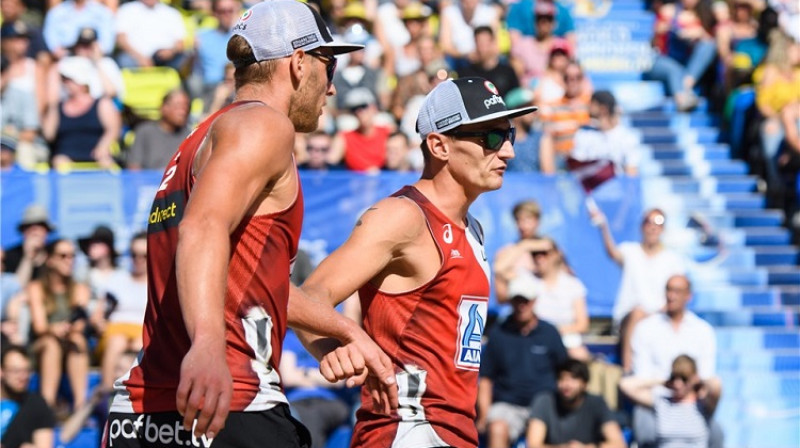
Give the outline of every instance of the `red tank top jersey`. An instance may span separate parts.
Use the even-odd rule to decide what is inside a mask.
[[[282,344],[286,329],[290,268],[297,251],[303,217],[303,197],[298,179],[296,200],[286,209],[273,214],[246,216],[230,237],[231,251],[227,276],[224,311],[226,330],[226,359],[209,359],[208,362],[228,362],[233,380],[231,411],[255,411],[268,409],[286,400],[281,387],[278,371]],[[149,215],[148,236],[148,301],[144,323],[143,348],[133,368],[114,385],[118,393],[112,405],[112,412],[152,413],[176,410],[176,391],[179,384],[181,363],[191,344],[182,316],[178,297],[175,261],[178,239],[178,228],[195,181],[192,171],[195,156],[215,119],[224,112],[246,103],[234,103],[208,118],[183,142],[167,167]]]
[[[442,447],[475,447],[478,443],[478,434],[474,423],[481,350],[481,340],[487,313],[489,290],[489,269],[484,252],[482,231],[478,222],[469,215],[466,228],[451,221],[414,187],[406,186],[392,196],[413,200],[425,215],[430,232],[440,253],[442,265],[434,279],[421,287],[405,293],[385,293],[368,284],[359,290],[366,330],[394,362],[399,393],[399,407],[397,415],[389,416],[371,412],[371,397],[362,389],[362,404],[354,432],[352,446],[369,448]]]

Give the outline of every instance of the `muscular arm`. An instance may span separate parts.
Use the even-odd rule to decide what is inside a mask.
[[[230,236],[268,184],[281,176],[290,164],[294,133],[292,125],[285,117],[270,109],[259,107],[233,111],[220,117],[211,130],[209,136],[211,154],[205,166],[200,169],[197,180],[180,225],[176,261],[179,298],[183,317],[192,345],[182,364],[181,379],[177,397],[178,409],[184,416],[184,425],[191,429],[192,419],[202,404],[202,414],[198,420],[196,435],[206,433],[205,428],[213,415],[214,419],[207,434],[211,436],[223,426],[232,390],[230,374],[225,363],[208,364],[207,359],[225,359],[225,343],[224,301],[228,262],[230,255]],[[213,411],[218,400],[222,411]]]

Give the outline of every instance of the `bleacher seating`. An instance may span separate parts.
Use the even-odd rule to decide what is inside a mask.
[[[140,68],[128,68],[121,70],[126,93],[124,101],[124,105],[132,109],[135,114],[143,118],[154,120],[160,118],[160,108],[164,97],[168,92],[181,86],[181,81],[179,73],[170,67],[144,67]]]

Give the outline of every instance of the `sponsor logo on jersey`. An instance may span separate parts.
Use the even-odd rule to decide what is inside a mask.
[[[151,443],[149,444],[164,446],[181,445],[189,447],[209,447],[213,439],[209,439],[204,435],[199,439],[193,435],[197,420],[195,420],[191,431],[184,430],[182,421],[162,422],[153,422],[150,415],[131,415],[131,418],[118,418],[112,419],[108,428],[108,446],[113,447],[116,440],[120,438],[125,439],[137,439]]]
[[[466,370],[478,370],[480,366],[481,356],[481,342],[486,319],[488,304],[488,299],[484,297],[468,296],[462,296],[458,306],[459,319],[457,336],[458,334],[458,339],[456,347],[457,351],[455,361],[456,368]]]
[[[443,231],[442,236],[445,243],[450,244],[453,242],[453,233],[451,224],[444,224],[443,227]]]
[[[463,257],[457,249],[452,249],[450,254],[450,258],[453,259],[459,258],[463,258]]]
[[[172,227],[176,227],[182,218],[184,210],[184,203],[185,193],[182,191],[177,191],[163,197],[158,197],[154,200],[148,219],[148,233],[152,233],[162,231]]]

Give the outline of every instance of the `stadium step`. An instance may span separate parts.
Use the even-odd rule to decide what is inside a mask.
[[[789,306],[800,306],[800,286],[779,286],[780,297],[780,301],[782,305]]]
[[[759,266],[790,265],[797,265],[800,261],[800,250],[797,246],[785,245],[768,245],[764,246],[758,245],[750,245],[754,252],[755,258],[755,264]]]
[[[745,235],[745,243],[750,246],[788,246],[791,241],[791,233],[785,227],[750,227],[748,228],[741,229]]]
[[[744,309],[727,311],[700,311],[696,313],[714,326],[746,326],[769,327],[796,327],[798,324],[798,310],[788,310],[785,306],[783,310],[769,311],[753,311],[748,309]],[[798,359],[800,362],[800,354],[797,354]]]
[[[768,351],[760,350],[744,352],[718,352],[717,361],[717,367],[719,372],[747,372],[748,374],[767,373],[796,372],[800,371],[800,354],[795,350]]]
[[[800,285],[800,267],[793,265],[787,266],[771,266],[767,267],[768,281],[769,285],[775,285],[796,286]]]
[[[761,194],[757,193],[729,193],[722,195],[725,199],[726,209],[745,209],[758,210],[763,209],[766,204],[765,197]]]

